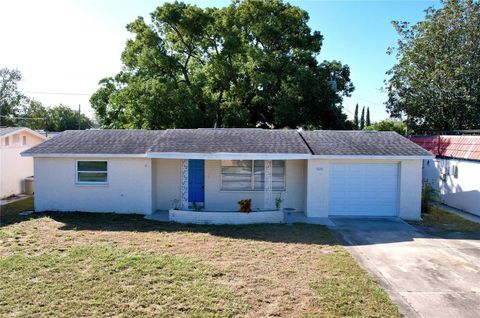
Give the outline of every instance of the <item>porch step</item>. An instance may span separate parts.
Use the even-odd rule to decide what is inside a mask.
[[[168,222],[170,221],[169,216],[169,211],[167,210],[163,211],[157,211],[151,214],[145,216],[145,219],[150,220],[152,220],[162,222]]]

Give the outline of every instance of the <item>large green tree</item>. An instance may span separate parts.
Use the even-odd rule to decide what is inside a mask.
[[[393,24],[400,37],[396,48],[389,50],[389,53],[395,52],[398,61],[388,73],[390,77],[387,82],[388,99],[387,108],[392,117],[406,117],[408,126],[415,131],[470,129],[480,128],[480,56],[479,52],[480,34],[480,5],[479,1],[463,0],[442,1],[443,6],[439,9],[430,8],[426,10],[425,20],[413,25],[403,22],[394,21]]]
[[[323,38],[319,32],[311,30],[307,24],[309,17],[307,13],[299,8],[278,0],[246,0],[235,1],[227,7],[202,9],[196,6],[179,2],[167,3],[157,8],[151,15],[150,24],[140,17],[126,27],[132,34],[121,57],[124,65],[121,72],[115,76],[101,80],[99,89],[91,98],[91,103],[102,126],[110,128],[137,128],[156,129],[182,127],[299,127],[345,128],[348,124],[341,105],[342,96],[348,96],[353,90],[349,68],[337,61],[317,62]]]
[[[25,96],[20,92],[18,88],[18,84],[22,78],[20,71],[14,69],[2,68],[0,71],[0,126],[11,126],[15,124],[16,118],[18,115],[22,106],[27,100]]]

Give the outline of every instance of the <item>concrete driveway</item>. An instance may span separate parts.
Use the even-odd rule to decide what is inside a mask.
[[[480,240],[470,239],[450,239],[433,237],[417,230],[412,226],[398,219],[358,219],[332,218],[336,226],[334,229],[346,243],[347,247],[362,266],[373,275],[376,279],[387,291],[392,299],[399,307],[401,312],[407,317],[480,317]]]

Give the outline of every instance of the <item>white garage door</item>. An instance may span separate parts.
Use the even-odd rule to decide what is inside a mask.
[[[397,215],[398,177],[398,164],[332,164],[330,169],[330,215],[374,216],[393,216]]]

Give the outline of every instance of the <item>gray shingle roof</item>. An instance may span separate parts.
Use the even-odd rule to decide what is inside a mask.
[[[48,140],[24,152],[24,154],[145,154],[156,141],[165,131],[141,130],[80,130],[78,131],[66,131],[58,135],[54,138]]]
[[[374,156],[378,155],[387,156],[431,156],[432,154],[412,142],[406,138],[394,132],[388,131],[306,131],[300,132],[310,147],[314,155],[363,155]]]
[[[151,152],[178,152],[201,153],[268,153],[303,154],[311,154],[307,146],[306,146],[298,132],[291,130],[240,129],[235,128],[231,129],[178,129],[166,130],[160,139],[153,146]]]
[[[336,155],[378,155],[401,156],[430,156],[429,152],[405,138],[393,132],[337,131],[305,131],[300,133],[292,130],[234,129],[176,129],[160,131],[144,130],[102,130],[66,131],[51,139],[26,151],[25,154],[37,155],[46,154],[145,154],[150,152],[163,153],[240,153],[293,154]]]
[[[4,127],[0,128],[0,136],[2,136],[7,135],[16,131],[24,129],[24,127]]]

